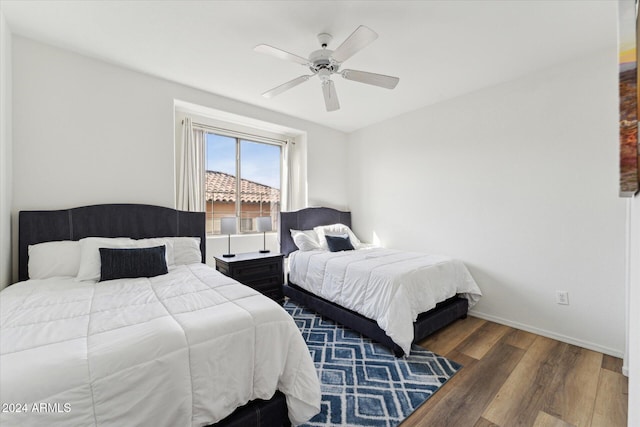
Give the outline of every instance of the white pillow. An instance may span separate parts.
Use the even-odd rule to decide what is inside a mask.
[[[154,238],[136,239],[135,241],[136,247],[140,248],[160,246],[163,245],[166,247],[166,251],[165,256],[166,256],[167,268],[175,265],[174,247],[174,243],[170,238],[162,237],[160,238]]]
[[[45,279],[51,277],[63,277],[65,276],[74,277],[78,274],[80,263],[80,243],[77,241],[53,241],[28,246],[28,270],[30,279]]]
[[[342,235],[347,234],[349,235],[349,239],[354,249],[358,249],[361,244],[360,240],[358,239],[349,227],[343,224],[338,223],[334,224],[314,227],[314,231],[315,231],[318,237],[318,241],[322,248],[328,250],[328,247],[325,236],[326,234],[333,235]]]
[[[75,280],[82,281],[92,280],[96,281],[100,279],[101,264],[99,248],[129,248],[136,247],[135,240],[128,238],[113,238],[91,237],[80,239],[80,264],[78,274]]]
[[[298,230],[290,229],[291,236],[296,246],[302,251],[306,251],[322,249],[318,241],[316,232],[312,230]]]
[[[177,265],[202,263],[202,256],[200,248],[200,237],[165,237],[166,240],[173,243],[173,250],[174,264]]]

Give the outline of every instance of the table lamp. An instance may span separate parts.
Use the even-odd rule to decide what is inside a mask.
[[[236,255],[230,252],[230,234],[237,234],[237,224],[236,217],[222,217],[221,220],[221,234],[228,234],[228,253],[222,255],[226,258],[233,257]]]
[[[257,232],[263,232],[263,250],[258,251],[261,253],[268,253],[271,251],[266,249],[266,232],[272,231],[272,218],[270,216],[266,216],[262,217],[257,217]]]

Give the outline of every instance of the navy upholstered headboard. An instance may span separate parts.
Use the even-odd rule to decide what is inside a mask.
[[[337,223],[341,223],[351,227],[351,213],[324,207],[313,207],[291,212],[280,212],[280,226],[279,230],[280,236],[280,252],[287,256],[292,252],[298,250],[290,234],[290,229],[301,230],[309,230],[320,225],[328,225]]]
[[[19,216],[19,280],[28,280],[28,246],[49,241],[72,240],[79,240],[85,237],[130,237],[135,239],[157,237],[199,237],[202,262],[205,262],[206,247],[205,212],[186,212],[164,207],[138,204],[104,204],[62,210],[40,211],[20,211]]]

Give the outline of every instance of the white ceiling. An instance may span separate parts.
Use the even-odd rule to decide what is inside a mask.
[[[613,0],[536,0],[361,1],[21,1],[2,0],[0,4],[11,31],[17,34],[200,89],[349,132],[412,110],[521,76],[588,53],[616,45],[617,2]],[[310,71],[302,66],[252,51],[255,45],[265,43],[304,57],[319,46],[315,35],[326,31],[335,37],[329,48],[334,49],[362,23],[380,34],[377,40],[345,62],[343,67],[399,76],[400,82],[394,91],[333,77],[342,109],[326,113],[318,78],[314,78],[272,99],[265,99],[259,94]]]

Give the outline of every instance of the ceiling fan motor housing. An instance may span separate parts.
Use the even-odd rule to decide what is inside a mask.
[[[334,51],[327,49],[322,49],[314,51],[310,54],[309,59],[311,64],[309,68],[312,72],[317,74],[321,70],[325,69],[332,73],[337,72],[340,64],[332,60],[331,56]]]

